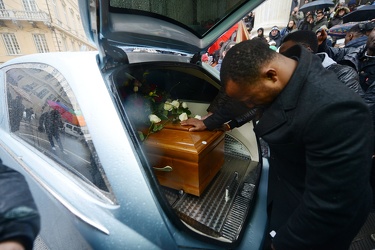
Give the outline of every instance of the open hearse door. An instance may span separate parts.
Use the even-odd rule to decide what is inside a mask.
[[[220,86],[219,74],[200,62],[201,55],[227,30],[261,3],[263,1],[169,1],[99,0],[97,1],[82,1],[81,6],[82,19],[88,35],[97,46],[99,51],[98,66],[108,87],[113,93],[113,100],[118,106],[121,117],[129,134],[154,194],[160,204],[161,211],[169,222],[174,239],[177,246],[212,248],[230,248],[234,247],[256,249],[260,248],[266,223],[265,208],[267,170],[263,170],[259,143],[254,134],[252,121],[229,132],[216,131],[189,132],[187,128],[173,122],[171,118],[171,112],[165,112],[166,117],[161,119],[162,129],[151,126],[149,115],[166,103],[176,100],[187,105],[191,118],[195,115],[205,116],[209,105],[218,93]],[[190,236],[196,240],[189,242]]]

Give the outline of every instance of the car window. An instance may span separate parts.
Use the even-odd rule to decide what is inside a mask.
[[[204,34],[223,19],[231,12],[247,1],[245,0],[219,1],[214,0],[208,1],[202,1],[192,0],[188,1],[172,0],[147,0],[143,1],[123,0],[110,0],[110,6],[113,12],[114,11],[137,12],[137,14],[142,14],[149,15],[149,13],[163,16],[165,18],[172,19],[175,21],[188,27],[200,35]],[[177,9],[182,9],[187,10],[182,13]]]
[[[9,115],[9,127],[13,135],[18,137],[41,152],[46,156],[53,160],[73,175],[86,183],[88,183],[106,193],[110,196],[109,185],[106,179],[99,159],[97,155],[82,113],[74,95],[66,80],[62,74],[51,66],[43,64],[25,64],[11,67],[6,72],[6,81],[7,99]]]
[[[205,103],[209,104],[215,97],[219,90],[220,85],[197,66],[187,65],[180,67],[172,66],[168,63],[164,64],[160,62],[156,64],[148,64],[128,66],[122,68],[115,73],[113,77],[118,92],[124,107],[131,121],[137,126],[148,122],[148,112],[145,113],[145,105],[148,106],[150,92],[154,92],[158,95],[158,99],[162,100],[167,99],[185,101],[197,103]],[[135,86],[137,86],[135,91]]]

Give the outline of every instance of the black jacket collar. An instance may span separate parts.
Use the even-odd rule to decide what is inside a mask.
[[[313,54],[301,46],[297,45],[291,48],[284,53],[284,55],[298,61],[297,67],[291,78],[285,87],[282,91],[274,101],[264,112],[259,122],[256,126],[254,130],[259,137],[275,129],[286,122],[287,122],[287,117],[286,112],[292,110],[296,108],[298,103],[298,97],[306,81],[308,74],[309,69],[314,59],[318,64],[322,64],[321,63],[318,57],[313,57]]]

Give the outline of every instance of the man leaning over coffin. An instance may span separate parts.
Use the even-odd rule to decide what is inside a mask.
[[[225,94],[213,107],[226,107],[208,110],[215,113],[202,121],[190,120],[181,123],[196,126],[190,130],[212,129],[206,120],[224,110],[236,111],[232,117],[238,117],[236,112],[256,109],[262,115],[253,115],[259,119],[254,128],[255,134],[267,142],[270,150],[269,163],[269,180],[267,198],[268,227],[264,249],[283,250],[317,250],[348,249],[352,241],[366,220],[372,206],[372,193],[369,180],[373,148],[373,139],[372,117],[369,109],[360,96],[355,93],[339,81],[336,75],[323,67],[320,59],[300,45],[296,45],[287,50],[288,57],[271,50],[266,43],[256,40],[248,40],[238,44],[229,50],[223,61],[220,73],[222,85]],[[237,100],[230,103],[224,100]],[[240,124],[243,120],[235,119]]]

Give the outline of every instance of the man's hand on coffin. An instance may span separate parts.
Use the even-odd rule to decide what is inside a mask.
[[[189,119],[182,121],[181,120],[181,125],[186,126],[194,126],[190,128],[189,127],[189,131],[201,131],[206,130],[206,127],[202,120],[201,120],[194,118],[189,118]]]

